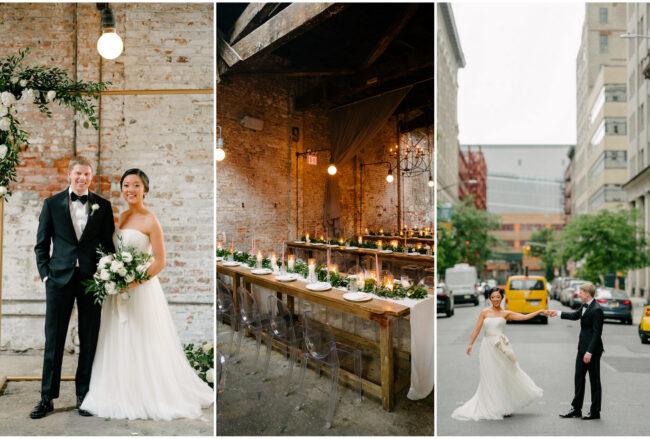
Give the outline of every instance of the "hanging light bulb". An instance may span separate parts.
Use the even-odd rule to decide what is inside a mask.
[[[387,175],[386,180],[388,183],[392,183],[394,180],[394,178],[392,174],[392,168],[390,168]]]
[[[218,137],[216,143],[215,157],[217,161],[221,161],[224,160],[225,156],[225,152],[223,148],[224,144],[223,139],[221,136],[221,127],[217,125],[218,133]]]
[[[334,175],[337,173],[337,169],[335,165],[331,162],[327,170],[328,174],[333,176]]]
[[[118,57],[123,52],[123,42],[120,36],[116,32],[116,22],[114,13],[110,8],[107,3],[101,4],[101,3],[96,6],[101,12],[101,26],[102,34],[97,43],[97,49],[99,53],[103,58],[112,60]]]
[[[428,185],[429,187],[433,187],[434,186],[434,182],[431,174],[430,174],[428,182]]]

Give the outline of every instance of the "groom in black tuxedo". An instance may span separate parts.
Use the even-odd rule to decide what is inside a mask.
[[[78,409],[89,388],[90,377],[100,325],[101,307],[95,304],[93,294],[85,294],[81,281],[93,278],[99,258],[97,251],[100,244],[106,252],[115,252],[112,237],[115,228],[111,203],[88,190],[93,176],[92,163],[86,159],[78,156],[71,159],[67,173],[70,185],[66,190],[46,199],[40,215],[35,250],[38,270],[46,290],[45,346],[42,379],[41,400],[30,414],[31,419],[41,418],[54,409],[51,401],[59,396],[62,361],[68,326],[75,299],[77,303],[80,350],[75,380]],[[87,411],[78,410],[82,416],[91,416]]]
[[[576,361],[574,383],[575,381],[575,393],[571,409],[568,413],[559,415],[563,418],[570,418],[581,417],[586,420],[600,419],[601,401],[600,360],[604,350],[601,336],[603,327],[604,313],[595,298],[595,286],[589,282],[579,286],[579,294],[583,304],[576,312],[564,312],[554,311],[552,316],[560,314],[560,318],[570,320],[580,320],[581,329],[579,337],[578,350]],[[591,402],[590,413],[583,417],[581,413],[585,390],[585,376],[588,371],[591,391]]]

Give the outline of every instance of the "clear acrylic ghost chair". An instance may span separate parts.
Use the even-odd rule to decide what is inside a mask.
[[[237,287],[237,292],[239,315],[239,329],[237,337],[237,352],[241,353],[241,344],[246,328],[255,333],[256,339],[256,350],[253,374],[257,372],[257,367],[263,331],[268,331],[269,325],[268,316],[261,314],[255,297],[244,287]]]
[[[217,399],[223,401],[224,395],[225,386],[226,378],[226,356],[222,352],[218,351],[216,352],[217,372],[216,382],[217,392]]]
[[[267,346],[263,381],[268,379],[269,366],[272,348],[272,343],[274,339],[279,340],[282,344],[286,344],[290,352],[290,362],[285,395],[289,395],[291,388],[291,382],[294,364],[296,361],[298,350],[303,339],[302,334],[302,328],[295,323],[292,315],[286,305],[279,299],[275,296],[271,295],[267,297],[269,313],[269,340]]]
[[[417,285],[421,287],[428,288],[433,288],[435,283],[434,277],[432,276],[425,276],[419,281]]]
[[[359,350],[343,344],[336,341],[332,329],[328,323],[318,320],[313,312],[304,312],[302,318],[304,341],[304,349],[299,380],[298,399],[296,410],[300,410],[304,402],[304,384],[307,361],[311,359],[320,365],[324,365],[330,368],[330,378],[329,405],[325,427],[330,429],[337,401],[339,369],[341,361],[352,358],[354,362],[354,371],[357,376],[356,389],[358,393],[357,403],[361,401],[362,395],[361,370],[361,354]]]
[[[229,359],[234,352],[232,350],[236,324],[236,318],[237,314],[235,309],[232,292],[229,286],[225,284],[222,280],[217,279],[217,320],[223,323],[227,321],[230,327],[230,332],[227,352],[225,354]]]

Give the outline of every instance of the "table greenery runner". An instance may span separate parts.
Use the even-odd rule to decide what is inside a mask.
[[[83,119],[83,126],[87,128],[91,125],[98,130],[98,123],[95,116],[95,107],[91,101],[97,98],[110,82],[82,81],[70,78],[65,70],[55,67],[35,67],[25,66],[21,64],[31,48],[27,47],[24,51],[19,50],[17,54],[0,61],[0,197],[12,195],[10,184],[16,182],[16,168],[20,163],[19,152],[27,150],[29,143],[28,133],[20,127],[20,123],[17,118],[18,112],[15,104],[35,104],[41,112],[51,116],[48,105],[53,102],[76,110],[75,120]]]
[[[372,293],[380,297],[395,299],[403,298],[416,299],[423,299],[428,297],[427,289],[413,285],[404,288],[399,281],[394,281],[392,290],[384,286],[377,286],[375,279],[366,279],[364,285],[363,292]],[[233,260],[242,263],[252,268],[256,265],[257,259],[245,252],[234,251]],[[347,287],[349,284],[349,279],[345,276],[330,270],[330,284],[334,287]],[[299,274],[304,278],[308,278],[308,264],[297,258],[293,270],[286,271]],[[324,265],[319,265],[316,269],[317,277],[320,282],[326,281],[327,277],[327,267]],[[216,251],[218,257],[227,258],[230,254],[230,249],[221,249]],[[263,268],[271,268],[270,258],[263,258],[262,263]]]
[[[432,232],[428,232],[424,229],[415,227],[407,231],[407,229],[402,227],[401,232],[406,233],[412,232],[407,236],[414,238],[434,239],[431,233]],[[391,231],[376,231],[370,230],[365,234],[372,236],[379,236],[396,237],[394,238],[400,237]],[[422,236],[420,236],[420,232],[424,232]],[[401,237],[403,238],[403,234]]]
[[[330,240],[329,244],[342,247],[345,246],[352,246],[363,249],[377,249],[378,245],[376,241],[365,240],[360,243],[358,242],[358,238],[351,237],[342,243],[338,240]],[[397,248],[393,248],[388,241],[382,244],[382,249],[390,250],[396,253],[404,253],[404,247],[403,242],[398,243]],[[426,256],[428,250],[425,246],[419,249],[414,246],[408,246],[409,253],[418,253]],[[310,238],[308,244],[328,244],[328,241],[324,239],[316,239]],[[306,235],[300,238],[300,240],[306,242]]]

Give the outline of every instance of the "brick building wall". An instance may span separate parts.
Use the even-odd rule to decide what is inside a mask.
[[[13,196],[6,205],[3,263],[2,349],[43,348],[44,290],[38,275],[33,249],[39,215],[44,198],[63,190],[67,185],[65,169],[75,150],[93,160],[96,167],[95,176],[101,178],[101,189],[96,180],[91,188],[113,202],[115,215],[127,208],[120,196],[119,179],[124,170],[134,167],[144,169],[152,185],[144,203],[160,219],[165,235],[167,266],[159,276],[182,342],[194,342],[211,338],[213,331],[213,162],[213,94],[140,95],[103,96],[101,100],[101,132],[77,126],[76,137],[72,111],[53,106],[51,120],[28,105],[19,108],[19,121],[30,134],[31,147],[23,155]],[[0,31],[5,37],[0,43],[0,57],[4,58],[27,46],[33,49],[24,64],[62,67],[73,75],[76,67],[79,79],[111,81],[110,90],[209,89],[213,87],[213,4],[114,4],[118,34],[124,39],[124,53],[115,60],[101,60],[96,50],[100,16],[94,4],[0,4]]]
[[[306,233],[323,235],[323,205],[329,160],[328,152],[317,153],[318,165],[308,165],[306,156],[296,157],[295,152],[329,148],[329,135],[325,109],[313,107],[305,111],[295,112],[292,108],[293,84],[286,80],[250,75],[223,76],[217,87],[217,124],[222,127],[226,156],[225,160],[217,163],[217,232],[226,234],[228,245],[234,240],[236,248],[249,251],[254,232],[258,247],[264,251],[280,251],[282,241],[296,238]],[[341,206],[341,226],[345,237],[353,236],[362,228],[397,228],[397,182],[386,183],[387,165],[368,166],[360,170],[360,163],[371,163],[387,160],[388,149],[396,144],[396,121],[391,118],[375,137],[367,143],[357,158],[339,167],[337,172]],[[429,189],[428,176],[407,181],[404,188],[404,212],[411,224],[433,222],[433,193]],[[246,115],[265,121],[262,131],[254,131],[241,125],[240,121]],[[298,141],[291,141],[292,127],[298,127],[300,134]]]

